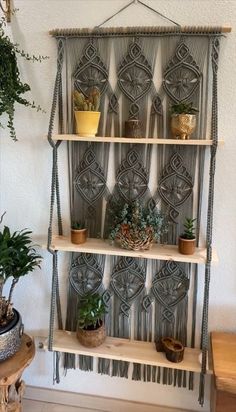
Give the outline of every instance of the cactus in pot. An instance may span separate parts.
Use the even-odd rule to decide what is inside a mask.
[[[87,136],[93,137],[96,135],[100,118],[99,105],[100,107],[100,92],[97,87],[93,87],[90,91],[87,98],[83,93],[76,90],[74,92],[73,98],[74,102],[74,106],[75,116],[76,120],[77,132],[79,136]]]

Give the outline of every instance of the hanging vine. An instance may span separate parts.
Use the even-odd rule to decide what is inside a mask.
[[[5,34],[4,29],[6,22],[3,16],[0,21],[0,116],[5,113],[8,117],[7,127],[9,128],[11,137],[15,142],[17,139],[14,124],[15,103],[18,103],[28,107],[28,106],[41,112],[42,108],[38,105],[36,105],[34,101],[32,102],[21,96],[30,90],[30,86],[28,84],[21,81],[20,74],[17,62],[17,54],[23,57],[27,60],[42,62],[41,61],[48,58],[43,56],[31,56],[22,50],[20,50],[18,44],[13,44],[8,36]],[[0,127],[4,127],[3,126],[0,121]]]

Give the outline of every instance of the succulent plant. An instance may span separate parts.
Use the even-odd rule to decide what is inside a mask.
[[[199,111],[198,109],[193,107],[193,103],[188,103],[180,102],[182,103],[174,104],[171,107],[171,114],[195,114]]]
[[[75,221],[76,222],[72,222],[71,227],[71,229],[76,230],[80,230],[85,229],[85,224],[83,222],[79,222]]]
[[[125,204],[121,210],[112,210],[114,215],[112,219],[113,223],[110,232],[109,238],[112,240],[116,240],[120,241],[122,247],[135,250],[142,249],[146,249],[153,240],[158,241],[161,235],[167,232],[168,226],[166,218],[161,212],[144,207],[137,202],[133,202],[131,205]]]
[[[77,111],[97,111],[99,110],[100,102],[100,93],[99,88],[95,87],[90,90],[88,97],[87,97],[82,93],[76,90],[74,92],[74,110]]]
[[[103,318],[106,313],[106,307],[102,298],[98,293],[93,294],[89,293],[83,297],[79,302],[78,307],[78,327],[82,329],[89,330],[97,329],[101,325]]]
[[[184,232],[181,236],[181,238],[188,239],[195,239],[195,231],[194,222],[196,221],[196,217],[195,219],[190,218],[186,218],[185,220],[184,227],[185,228]]]

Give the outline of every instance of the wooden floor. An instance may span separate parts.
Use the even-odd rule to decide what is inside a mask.
[[[62,405],[44,402],[41,402],[24,399],[23,402],[23,408],[22,412],[101,412],[101,410],[98,411],[94,409],[90,409],[77,407]]]

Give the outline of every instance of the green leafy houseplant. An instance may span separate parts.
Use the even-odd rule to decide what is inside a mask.
[[[114,222],[109,235],[110,239],[118,241],[123,248],[135,250],[148,249],[153,241],[159,241],[161,236],[168,231],[168,224],[165,216],[160,212],[144,207],[137,202],[133,202],[131,205],[125,204],[122,209],[117,211],[113,210],[114,215],[112,221]]]
[[[0,233],[0,327],[8,324],[11,320],[13,316],[13,310],[12,295],[15,287],[20,278],[33,271],[36,267],[40,267],[41,257],[40,255],[36,253],[35,247],[32,243],[31,238],[31,231],[27,230],[18,231],[11,233],[8,227],[4,225],[4,229]],[[3,294],[3,287],[7,280],[12,277],[12,279],[10,290],[7,299]]]
[[[78,327],[82,329],[89,330],[94,330],[100,327],[102,324],[104,316],[106,313],[106,307],[101,296],[97,294],[88,294],[83,297],[80,302],[78,308]]]
[[[74,110],[77,111],[93,111],[98,112],[100,104],[100,93],[99,88],[95,87],[90,90],[88,97],[87,97],[82,93],[78,91],[74,91]]]
[[[19,49],[18,44],[13,44],[8,36],[4,32],[5,21],[4,17],[0,19],[0,116],[5,113],[8,117],[8,122],[7,126],[9,129],[11,138],[15,141],[17,140],[13,121],[14,121],[15,103],[17,103],[34,108],[38,111],[42,110],[40,106],[22,97],[22,95],[29,91],[30,87],[27,83],[23,83],[20,78],[20,74],[17,62],[17,55],[20,55],[27,60],[40,61],[47,58],[42,56],[29,56],[29,54]],[[2,127],[1,122],[0,125]]]
[[[191,103],[187,103],[181,102],[182,103],[174,104],[171,107],[171,113],[172,115],[177,114],[194,114],[198,113],[198,109],[195,108],[194,109],[192,101]]]

